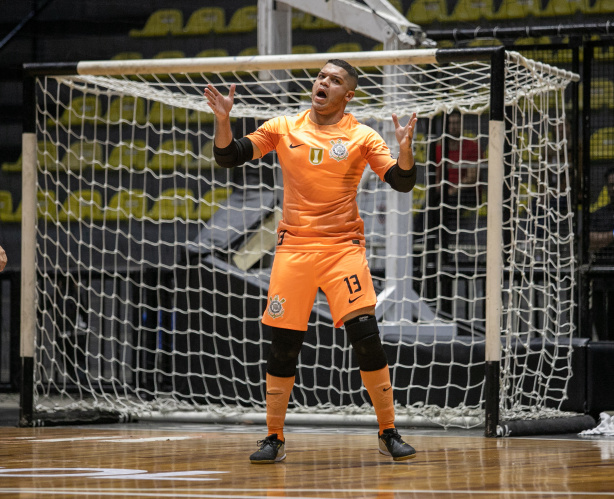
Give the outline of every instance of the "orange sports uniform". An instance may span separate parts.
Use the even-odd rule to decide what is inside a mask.
[[[280,328],[307,330],[308,318],[319,286],[326,293],[336,327],[341,325],[340,319],[352,310],[374,305],[376,298],[365,256],[364,224],[360,217],[356,200],[357,189],[367,163],[383,182],[385,173],[396,163],[382,137],[371,128],[358,122],[352,114],[346,113],[340,121],[333,125],[318,125],[311,120],[307,110],[295,116],[273,118],[247,136],[263,155],[276,150],[282,170],[284,182],[283,217],[278,227],[278,242],[269,291],[269,305],[263,317],[263,323]]]

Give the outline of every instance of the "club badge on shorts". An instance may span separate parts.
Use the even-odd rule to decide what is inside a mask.
[[[336,140],[338,141],[331,140],[332,147],[329,152],[330,157],[335,160],[340,161],[344,160],[348,158],[349,154],[347,147],[347,143],[343,143],[341,139]]]
[[[273,297],[269,297],[270,303],[268,309],[268,314],[274,319],[281,317],[285,311],[282,304],[286,302],[285,298],[280,299],[278,294]]]

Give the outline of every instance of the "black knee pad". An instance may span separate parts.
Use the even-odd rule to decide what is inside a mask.
[[[352,345],[361,371],[374,371],[382,369],[388,365],[387,358],[381,342],[376,318],[372,315],[365,314],[351,319],[344,324],[348,338]]]
[[[298,358],[304,338],[306,332],[295,330],[278,328],[272,327],[272,333],[271,344],[267,364],[267,372],[272,375],[278,377],[291,377],[295,375]]]

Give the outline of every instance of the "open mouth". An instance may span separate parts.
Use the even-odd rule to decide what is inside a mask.
[[[319,99],[325,99],[327,95],[325,91],[323,90],[318,90],[315,95],[316,98]]]

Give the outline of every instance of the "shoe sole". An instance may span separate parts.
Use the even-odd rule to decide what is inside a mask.
[[[282,461],[286,458],[286,454],[282,455],[284,456],[278,457],[277,457],[273,460],[251,460],[249,461],[253,464],[274,464]]]
[[[416,457],[416,453],[415,452],[412,454],[410,454],[406,456],[397,457],[393,457],[393,461],[402,461],[414,458]],[[392,457],[392,455],[388,452],[383,451],[380,449],[377,450],[383,455],[390,457]]]

